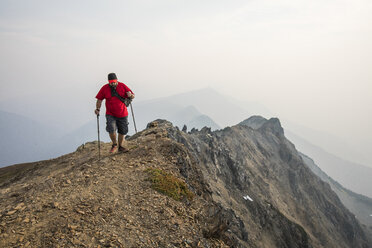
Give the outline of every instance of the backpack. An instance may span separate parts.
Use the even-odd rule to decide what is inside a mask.
[[[117,91],[116,92],[116,87],[114,87],[110,85],[109,85],[111,89],[111,95],[117,97],[120,101],[124,103],[127,108],[130,104],[132,100],[131,98],[125,98],[119,95]]]

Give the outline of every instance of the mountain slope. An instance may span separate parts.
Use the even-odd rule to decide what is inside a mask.
[[[313,159],[318,166],[326,173],[345,187],[353,191],[367,196],[371,198],[372,196],[372,168],[361,165],[344,160],[334,155],[329,153],[322,149],[310,143],[302,138],[287,130],[286,131],[286,135],[291,141],[295,143],[297,149]]]
[[[299,152],[299,154],[303,160],[306,165],[310,168],[312,172],[316,175],[322,180],[330,185],[332,189],[337,195],[341,201],[352,213],[356,215],[357,219],[364,225],[367,232],[372,232],[372,218],[370,218],[372,211],[372,199],[362,195],[353,192],[345,188],[340,184],[327,175],[322,169],[318,167],[312,159],[303,153]],[[267,120],[260,116],[253,116],[248,119],[240,123],[243,125],[246,125],[255,129],[260,128]],[[304,139],[300,141],[305,142]]]
[[[362,195],[353,192],[345,188],[340,184],[334,180],[325,173],[315,164],[313,160],[304,154],[300,153],[300,154],[303,159],[305,163],[312,171],[315,174],[319,177],[325,182],[329,184],[334,192],[337,194],[341,201],[351,212],[355,214],[357,219],[361,222],[372,235],[372,199]]]
[[[291,143],[285,139],[278,119],[269,119],[257,131],[244,125],[239,125],[213,132],[208,128],[188,133],[181,132],[167,121],[160,120],[150,123],[146,129],[131,137],[128,145],[130,152],[123,154],[108,155],[109,144],[102,145],[103,159],[97,162],[97,142],[79,147],[77,151],[54,160],[10,167],[0,168],[0,192],[0,246],[29,246],[36,247],[57,245],[75,247],[83,245],[90,247],[104,246],[129,247],[284,247],[371,247],[362,229],[354,217],[340,202],[332,190],[306,167]],[[160,177],[152,178],[151,174],[169,175],[162,192],[169,193],[173,186],[181,186],[174,192],[183,200],[179,201],[158,192],[157,182],[165,180]],[[191,197],[181,197],[180,193],[187,189],[192,192]]]
[[[216,197],[225,205],[235,209],[239,216],[244,216],[246,226],[258,226],[270,233],[273,224],[268,226],[260,224],[260,218],[256,217],[251,211],[270,211],[270,205],[277,209],[289,220],[300,225],[309,236],[308,237],[313,246],[330,247],[353,247],[360,246],[365,242],[360,243],[354,239],[356,232],[366,239],[361,228],[357,223],[354,216],[344,207],[329,186],[316,177],[304,164],[294,147],[284,136],[283,130],[277,119],[269,119],[259,129],[255,130],[242,124],[211,133],[205,130],[211,137],[209,139],[205,138],[199,149],[209,155],[203,156],[203,165],[208,173],[212,186],[216,193]],[[248,195],[258,205],[246,203],[245,208],[239,207],[244,195]],[[227,193],[222,185],[232,185]],[[276,239],[272,240],[276,247],[281,245]],[[255,234],[261,236],[261,230]]]

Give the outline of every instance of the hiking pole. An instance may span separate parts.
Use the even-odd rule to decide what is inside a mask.
[[[99,157],[99,161],[100,159],[100,138],[99,123],[99,114],[97,114],[97,123],[98,137],[98,143]]]
[[[135,130],[136,134],[137,133],[136,122],[135,121],[133,109],[131,102],[130,103],[131,111],[134,124]]]

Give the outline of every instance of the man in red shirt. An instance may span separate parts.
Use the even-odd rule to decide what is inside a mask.
[[[121,98],[127,98],[134,99],[134,93],[124,84],[118,81],[115,73],[108,74],[108,79],[109,83],[104,85],[97,94],[96,98],[97,98],[95,114],[98,115],[100,111],[101,105],[103,100],[106,99],[105,105],[106,107],[106,130],[109,134],[110,138],[112,141],[112,147],[110,153],[114,152],[118,149],[120,153],[129,151],[124,147],[123,148],[124,135],[128,133],[128,111],[126,106],[118,97],[113,95],[112,92],[116,91]],[[116,142],[116,129],[118,132],[118,142]]]

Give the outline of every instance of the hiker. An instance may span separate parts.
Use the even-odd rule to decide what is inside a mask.
[[[124,137],[128,132],[128,111],[125,102],[126,100],[130,100],[134,98],[134,94],[124,83],[118,82],[117,78],[115,73],[108,73],[108,84],[106,84],[101,88],[96,97],[97,100],[95,114],[99,115],[100,110],[101,106],[103,100],[106,99],[105,105],[106,107],[106,130],[109,134],[110,138],[112,142],[112,146],[109,153],[114,153],[118,149],[119,152],[126,152],[129,150],[123,146]],[[118,132],[118,142],[116,139],[116,129]]]

